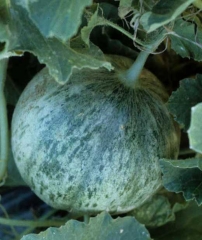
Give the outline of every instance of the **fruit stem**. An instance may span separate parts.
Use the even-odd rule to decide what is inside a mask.
[[[84,221],[87,225],[89,222],[90,216],[87,214],[85,214],[84,217]]]
[[[148,57],[150,53],[151,52],[141,51],[133,64],[127,71],[121,74],[120,78],[122,81],[126,86],[134,88],[136,86],[138,82],[139,76],[143,68]]]
[[[4,93],[4,88],[6,77],[6,73],[7,69],[8,59],[3,59],[1,60],[0,61],[0,181],[2,181],[0,184],[1,186],[4,182],[6,177],[7,165],[8,157],[9,153],[9,149],[8,124],[7,114],[6,101]]]

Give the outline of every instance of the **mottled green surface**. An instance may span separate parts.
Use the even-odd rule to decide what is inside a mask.
[[[149,73],[145,72],[137,88],[131,89],[124,86],[118,79],[116,72],[109,72],[104,69],[94,71],[87,69],[80,71],[75,71],[67,84],[59,85],[52,79],[45,67],[33,80],[22,94],[14,113],[12,124],[12,145],[16,163],[25,181],[38,196],[53,207],[78,212],[94,213],[105,210],[118,213],[126,212],[140,205],[161,186],[161,173],[158,162],[159,158],[175,158],[178,151],[178,141],[172,121],[163,103],[158,96],[165,97],[161,84],[150,74],[151,81],[145,80]]]

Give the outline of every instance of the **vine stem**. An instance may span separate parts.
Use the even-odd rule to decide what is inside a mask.
[[[0,204],[0,208],[1,210],[4,214],[7,219],[9,219],[9,216],[5,208]],[[18,235],[18,234],[13,226],[10,226],[11,229],[15,237],[19,236]]]
[[[128,70],[121,74],[120,73],[120,78],[125,85],[129,87],[134,88],[138,83],[139,75],[140,75],[143,68],[148,57],[150,53],[149,52],[141,51],[133,64]]]
[[[5,225],[14,226],[18,226],[18,227],[22,226],[23,227],[31,227],[35,228],[40,227],[52,227],[52,226],[56,227],[60,227],[60,226],[65,224],[66,222],[67,221],[51,220],[39,221],[31,220],[17,220],[4,218],[0,217],[0,224]]]
[[[57,212],[57,210],[56,209],[52,209],[44,215],[40,218],[39,217],[38,221],[42,221],[46,220],[51,216]],[[30,227],[26,229],[23,233],[20,234],[19,238],[20,240],[23,236],[28,234],[32,232],[35,228],[36,227],[31,226]]]
[[[100,18],[103,23],[102,25],[106,25],[111,27],[117,30],[125,35],[132,40],[134,40],[134,36],[130,33],[118,25],[106,19],[102,18]],[[138,41],[138,38],[136,42],[139,44],[142,42]]]
[[[3,184],[6,177],[7,164],[9,151],[9,144],[8,123],[7,114],[6,101],[4,93],[4,88],[6,77],[6,73],[7,69],[8,59],[3,59],[1,60],[0,61],[0,181],[3,181],[3,183],[0,183],[0,185]]]

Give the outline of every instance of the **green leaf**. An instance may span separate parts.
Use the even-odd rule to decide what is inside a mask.
[[[194,159],[180,160],[171,160],[161,159],[160,161],[160,165],[162,170],[163,176],[163,185],[168,191],[175,192],[177,193],[182,192],[186,200],[187,201],[195,199],[199,206],[202,202],[202,159],[198,158],[192,158]]]
[[[147,32],[151,32],[162,26],[167,24],[172,21],[176,19],[176,17],[180,15],[190,4],[194,2],[194,0],[171,0],[167,1],[163,0],[160,0],[153,8],[151,12],[147,12],[143,14],[140,20],[140,21],[144,28]]]
[[[144,49],[146,49],[146,51],[152,51],[150,52],[156,51],[156,48],[163,42],[166,37],[165,32],[166,34],[166,29],[162,27],[161,27],[150,33],[146,33],[146,34],[141,33],[142,36],[141,37],[139,33],[135,41],[139,44],[141,44]]]
[[[151,51],[152,52],[159,46],[161,42],[165,39],[166,35],[165,36],[166,31],[163,27],[158,29],[150,34],[146,34],[141,32],[141,37],[139,34],[138,36],[134,38],[131,34],[116,24],[108,20],[104,17],[103,16],[103,9],[101,12],[99,7],[97,10],[93,13],[86,11],[87,14],[88,12],[88,25],[82,28],[81,32],[81,36],[84,42],[88,45],[89,45],[90,41],[89,43],[90,34],[95,27],[98,26],[104,25],[105,26],[109,26],[121,32],[140,45],[147,51]]]
[[[181,20],[176,21],[175,25],[173,29],[169,34],[169,36],[171,40],[171,46],[174,51],[178,54],[183,57],[192,58],[197,61],[202,61],[202,30],[201,28],[197,28],[197,32],[195,32],[195,24],[192,22],[187,22],[180,19]]]
[[[97,26],[101,26],[106,24],[106,19],[104,17],[100,16],[99,15],[99,6],[96,11],[93,13],[90,12],[90,11],[85,15],[88,20],[88,25],[82,28],[81,33],[81,37],[84,42],[89,46],[90,42],[89,37],[90,39],[90,33],[92,32],[93,28],[95,28]]]
[[[190,202],[188,207],[180,212],[176,213],[176,218],[175,222],[171,222],[166,225],[156,229],[152,235],[152,237],[156,240],[201,240],[202,238],[202,207],[196,206],[198,205],[194,203],[196,202]]]
[[[156,1],[152,0],[146,0],[142,1],[136,0],[120,0],[118,10],[118,14],[121,19],[125,19],[127,22],[127,15],[129,16],[133,15],[134,17],[137,13],[140,16],[139,14],[143,14],[141,13],[144,12],[150,11],[155,4]]]
[[[70,47],[74,45],[74,41],[78,42],[77,37],[70,42],[64,43],[55,38],[44,38],[44,37],[33,22],[30,19],[28,15],[26,10],[19,5],[17,5],[15,0],[12,0],[11,3],[10,14],[10,18],[9,23],[7,27],[0,22],[0,42],[5,42],[5,46],[0,53],[0,59],[6,56],[10,55],[17,56],[20,50],[21,54],[25,51],[29,51],[38,57],[39,61],[46,64],[48,68],[50,73],[58,82],[62,83],[67,82],[72,72],[73,68],[80,68],[89,67],[93,69],[96,69],[101,67],[105,67],[110,70],[112,69],[111,63],[106,62],[103,54],[100,49],[92,44],[90,49],[80,40],[80,46],[77,45],[77,49]]]
[[[120,0],[119,7],[131,7],[131,6],[133,2],[133,0]]]
[[[113,24],[112,20],[113,21],[117,22],[119,18],[118,16],[118,12],[116,7],[110,4],[106,3],[102,3],[98,5],[95,5],[95,4],[91,7],[92,8],[85,11],[84,16],[87,20],[88,23],[87,26],[83,27],[81,30],[81,37],[85,43],[89,46],[90,40],[89,40],[92,30],[97,26],[106,26],[112,24],[112,28],[114,24]],[[111,20],[106,20],[109,18]],[[114,25],[117,26],[118,28],[118,25]]]
[[[200,153],[202,153],[202,103],[200,103],[193,107],[192,106],[191,113],[191,123],[190,127],[188,131],[189,140],[190,144],[190,148],[191,148],[196,151]]]
[[[168,198],[162,195],[156,194],[148,200],[141,206],[139,208],[135,209],[131,212],[129,212],[129,215],[135,216],[136,219],[141,223],[147,226],[148,227],[158,227],[175,220],[175,212],[185,207],[184,205],[176,203],[172,208],[171,205],[169,201],[168,202]]]
[[[198,75],[197,74],[196,79],[189,79],[191,78],[184,79],[180,81],[180,86],[177,90],[177,91],[173,92],[169,99],[168,104],[168,108],[170,112],[174,115],[176,121],[187,131],[189,127],[191,118],[191,108],[202,101],[202,75]]]
[[[76,34],[79,27],[81,23],[81,16],[85,7],[92,4],[92,0],[81,0],[83,1],[75,0],[44,0],[42,1],[38,0],[32,1],[34,0],[18,0],[18,4],[25,8],[28,12],[30,18],[40,31],[44,37],[55,37],[60,39],[65,42],[66,41]]]
[[[37,235],[35,234],[30,234],[22,238],[22,240],[51,240],[56,239],[65,240],[69,239],[74,240],[89,240],[93,239],[100,240],[142,240],[149,240],[150,238],[149,234],[145,227],[141,224],[136,221],[134,217],[128,217],[113,219],[111,217],[108,213],[104,212],[95,217],[90,219],[88,224],[74,220],[70,220],[63,226],[59,228],[54,228],[52,227],[45,231]]]
[[[133,11],[133,7],[132,6],[133,0],[120,0],[118,10],[118,14],[121,19],[122,19],[131,11]]]

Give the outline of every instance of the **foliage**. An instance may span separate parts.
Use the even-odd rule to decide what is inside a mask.
[[[201,225],[202,219],[201,213],[202,193],[202,126],[201,122],[202,102],[202,24],[201,1],[186,0],[122,0],[118,1],[86,0],[0,0],[0,178],[2,187],[0,189],[1,198],[0,213],[0,239],[19,239],[24,235],[31,233],[38,233],[43,230],[39,235],[30,234],[21,239],[53,239],[64,238],[79,239],[80,234],[85,239],[118,239],[117,234],[125,239],[202,239]],[[126,56],[139,62],[138,53],[146,52],[145,58],[140,65],[140,69],[144,65],[158,77],[170,93],[170,97],[166,105],[176,121],[182,129],[181,146],[179,159],[160,159],[159,164],[162,174],[162,189],[149,199],[139,208],[129,212],[125,215],[113,216],[103,213],[91,218],[89,222],[83,222],[83,216],[78,216],[62,211],[50,210],[48,206],[23,190],[25,185],[14,163],[9,142],[10,136],[10,125],[14,108],[22,91],[32,77],[42,68],[46,65],[50,74],[59,84],[64,84],[68,81],[75,69],[89,68],[94,69],[104,68],[113,72],[112,63],[106,58],[104,54],[114,54]],[[33,203],[25,212],[20,205],[20,201]],[[38,212],[34,209],[40,209],[42,205],[44,209]],[[30,196],[35,200],[25,200]],[[18,199],[12,196],[17,193]],[[64,226],[56,228],[65,222]]]
[[[38,235],[31,234],[26,236],[21,239],[24,240],[38,240],[42,239],[46,240],[54,239],[56,235],[61,239],[83,240],[94,239],[103,240],[101,239],[112,240],[122,240],[126,239],[131,240],[139,240],[137,239],[147,240],[151,239],[148,232],[144,227],[144,226],[137,222],[134,217],[128,217],[113,219],[111,217],[108,213],[104,212],[94,218],[90,218],[89,223],[79,222],[74,220],[68,221],[65,225],[58,229],[56,228],[50,228],[46,231],[41,233]]]

